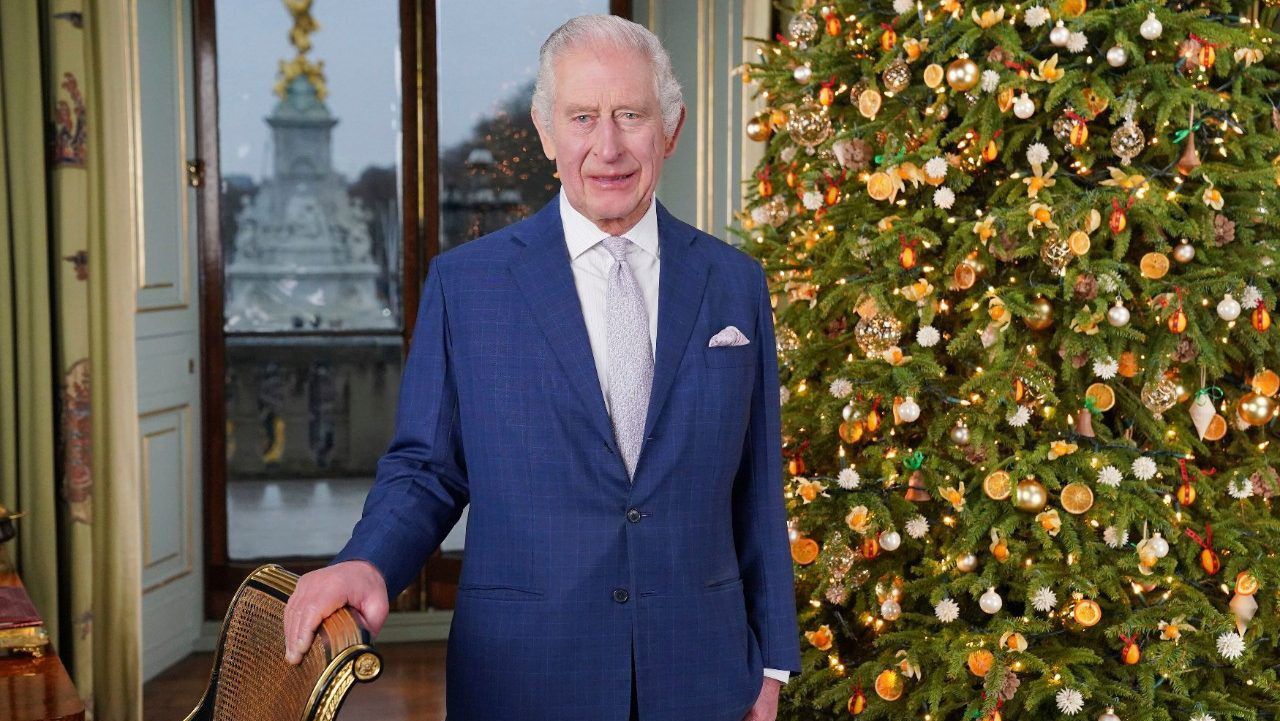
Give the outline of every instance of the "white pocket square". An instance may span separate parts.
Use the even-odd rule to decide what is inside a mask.
[[[730,325],[721,330],[712,337],[709,342],[708,347],[733,346],[747,345],[750,341],[746,336],[734,326]]]

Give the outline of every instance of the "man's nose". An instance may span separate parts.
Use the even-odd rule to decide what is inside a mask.
[[[601,161],[611,162],[619,158],[622,153],[622,146],[620,140],[620,131],[613,117],[606,117],[597,126],[597,141],[595,145],[595,154]]]

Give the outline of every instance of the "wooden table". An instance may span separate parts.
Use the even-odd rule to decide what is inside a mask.
[[[83,721],[85,710],[77,692],[59,658],[51,647],[46,647],[45,654],[39,658],[19,656],[0,658],[0,719],[7,721]],[[21,586],[21,581],[15,573],[0,571],[0,586]]]

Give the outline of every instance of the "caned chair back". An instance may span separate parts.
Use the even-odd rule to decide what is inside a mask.
[[[274,564],[260,567],[243,582],[232,600],[223,623],[209,682],[198,706],[185,721],[332,721],[354,682],[370,682],[381,673],[381,658],[369,644],[370,636],[357,613],[351,608],[342,608],[324,620],[302,662],[295,667],[285,660],[283,617],[285,605],[295,589],[298,576]]]

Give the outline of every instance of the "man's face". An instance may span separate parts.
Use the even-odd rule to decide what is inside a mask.
[[[606,232],[617,234],[630,229],[647,211],[660,175],[663,161],[674,152],[684,112],[670,139],[664,136],[661,113],[650,63],[640,52],[585,44],[567,49],[555,62],[555,85],[550,119],[533,115],[546,156],[554,161],[566,196],[572,206]]]

